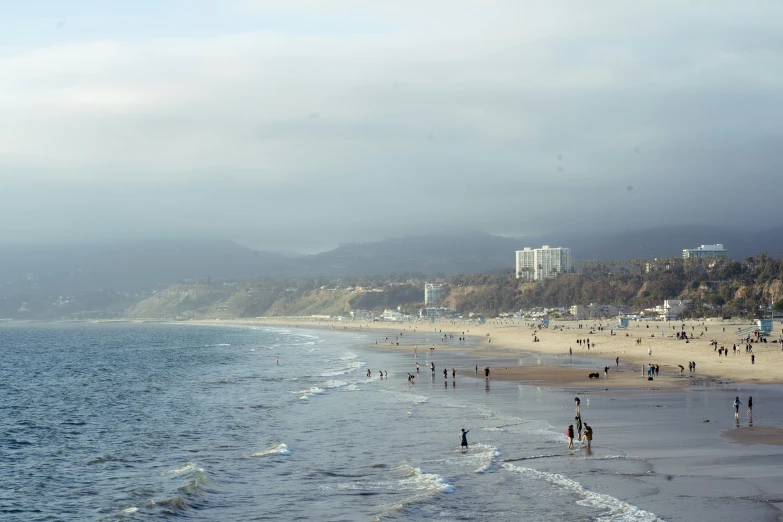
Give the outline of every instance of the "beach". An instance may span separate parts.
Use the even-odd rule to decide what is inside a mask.
[[[534,327],[532,321],[514,320],[492,320],[480,325],[473,321],[452,321],[403,323],[342,321],[302,318],[261,318],[252,320],[222,321],[202,321],[209,324],[224,324],[228,323],[291,326],[349,332],[374,332],[385,346],[411,352],[422,333],[437,333],[452,336],[446,343],[435,343],[437,350],[461,350],[499,356],[517,352],[531,352],[550,357],[567,357],[571,348],[573,356],[597,361],[588,369],[602,373],[607,361],[614,365],[617,357],[624,372],[637,372],[638,382],[624,376],[622,383],[629,388],[645,388],[650,386],[642,372],[648,364],[660,365],[660,375],[654,386],[683,386],[672,381],[681,379],[679,365],[684,366],[684,375],[690,378],[688,362],[696,362],[694,377],[749,383],[783,384],[783,344],[772,342],[752,344],[755,361],[745,351],[745,343],[735,337],[736,330],[750,326],[751,322],[712,321],[660,322],[631,322],[628,329],[599,329],[610,321],[552,321],[547,329]],[[590,385],[586,373],[564,372],[555,380],[547,379],[553,385]],[[780,339],[783,325],[776,323],[770,341]],[[691,339],[687,341],[675,339],[675,333],[685,331]],[[719,356],[717,350],[720,346],[728,349],[727,356]],[[519,373],[520,379],[533,377],[528,372]],[[467,342],[461,345],[457,340],[464,333]],[[391,342],[384,342],[389,335],[400,337]],[[578,338],[585,342],[581,345],[577,343]],[[591,346],[587,349],[588,338]]]
[[[709,520],[780,520],[783,482],[779,472],[783,457],[779,434],[783,429],[783,387],[777,384],[743,383],[706,375],[684,376],[664,372],[652,382],[641,376],[634,363],[621,362],[598,380],[586,376],[615,361],[576,353],[572,356],[505,347],[478,335],[459,343],[460,331],[413,325],[380,328],[346,324],[311,324],[290,321],[273,325],[257,322],[89,323],[6,324],[0,330],[8,366],[4,376],[9,385],[3,402],[11,413],[9,458],[5,481],[19,486],[0,497],[0,511],[10,520],[79,520],[112,517],[151,520],[166,514],[200,520],[320,518],[326,520],[584,520],[638,522]],[[595,433],[591,450],[582,441],[569,451],[565,436],[567,425],[575,423],[575,397],[581,398],[581,418]],[[67,472],[46,475],[47,505],[36,503],[36,479],[25,470],[50,463]],[[734,415],[732,402],[737,395],[744,402],[754,396],[754,416]],[[469,450],[459,448],[460,429],[468,429]],[[49,375],[56,376],[56,394],[44,384]],[[80,476],[79,488],[62,478]]]

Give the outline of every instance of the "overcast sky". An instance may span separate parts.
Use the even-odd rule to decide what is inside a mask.
[[[78,241],[192,235],[229,238],[259,249],[311,252],[347,242],[468,227],[506,235],[536,235],[566,227],[591,233],[669,224],[779,224],[783,180],[783,2],[772,0],[553,0],[333,1],[190,0],[5,2],[0,2],[0,242]]]

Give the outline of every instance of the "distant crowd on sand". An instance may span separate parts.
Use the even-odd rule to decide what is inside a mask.
[[[594,433],[593,428],[581,419],[581,401],[578,395],[575,399],[575,411],[574,424],[569,424],[566,433],[568,450],[575,450],[575,442],[580,443],[590,453]],[[750,355],[750,363],[755,365],[755,357],[752,344],[767,342],[763,335],[758,332],[754,332],[745,339],[745,353]],[[648,380],[653,380],[659,377],[660,365],[651,363],[642,366],[642,374],[646,374]],[[695,337],[693,333],[689,335],[683,323],[680,331],[671,336],[688,344]],[[444,386],[448,387],[449,374],[451,374],[452,387],[456,388],[456,368],[443,368]],[[421,371],[419,362],[415,361],[415,373],[407,372],[407,383],[409,387],[413,386]],[[431,379],[434,380],[436,372],[435,359],[436,345],[432,344],[428,348],[431,357],[430,366]],[[587,336],[586,338],[577,338],[576,345],[589,351],[597,345]],[[729,349],[723,346],[718,346],[719,342],[712,340],[710,344],[719,357],[728,357]],[[459,434],[460,445],[463,450],[468,450],[467,434],[470,430],[463,427]],[[743,405],[737,396],[733,403],[735,418],[739,426],[739,408]],[[392,345],[399,346],[401,333],[393,337],[386,336],[384,340]],[[453,334],[443,334],[441,329],[440,344],[447,344],[455,338]],[[747,408],[747,416],[752,427],[752,397],[748,397]],[[483,370],[487,390],[489,390],[490,368],[486,366]],[[688,361],[687,367],[690,375],[696,372],[696,361]],[[590,327],[589,335],[607,329],[599,325]],[[534,328],[534,342],[538,340],[536,333],[546,327],[537,323]],[[460,345],[467,343],[464,331],[457,339]],[[588,374],[590,379],[600,379],[600,372],[593,372]],[[603,366],[604,379],[608,379],[610,366]],[[380,379],[388,379],[388,373],[380,370],[379,375]],[[731,350],[734,355],[739,353],[739,347],[735,343]],[[685,365],[678,365],[680,376],[684,376]],[[636,346],[644,344],[641,336],[635,339]],[[418,344],[413,349],[414,361],[418,356]],[[477,363],[474,368],[474,376],[479,377],[479,367]],[[652,348],[648,347],[648,357],[652,358],[653,354]],[[615,365],[619,371],[619,357],[615,357]],[[704,325],[704,331],[697,337],[702,337],[709,329]],[[372,372],[368,367],[367,377],[372,378]],[[573,357],[573,348],[569,348],[568,355]],[[614,329],[610,329],[610,336],[616,335]],[[578,328],[582,329],[583,325],[579,323]],[[626,338],[631,336],[626,332]],[[661,329],[661,336],[665,335]],[[783,338],[779,342],[783,343]]]

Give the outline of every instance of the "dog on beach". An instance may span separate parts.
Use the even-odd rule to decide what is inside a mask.
[[[600,373],[596,372],[594,373],[589,373],[589,379],[600,379]]]

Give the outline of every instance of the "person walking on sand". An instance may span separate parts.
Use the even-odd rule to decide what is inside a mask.
[[[461,430],[460,438],[461,444],[461,448],[468,450],[469,448],[467,440],[467,434],[469,431],[469,429],[467,430],[463,428]]]
[[[616,363],[616,367],[619,368],[619,356],[617,356],[615,361]]]
[[[574,427],[573,425],[569,425],[567,430],[568,448],[569,449],[574,449],[573,441],[574,437]]]
[[[607,366],[606,365],[604,369],[605,379],[609,380],[608,379],[608,373],[609,367]]]
[[[648,356],[652,357],[651,356],[652,354],[652,350],[651,347],[648,347]]]
[[[593,436],[593,431],[591,427],[585,423],[584,428],[584,440],[586,444],[588,451],[591,447],[591,443]]]
[[[748,407],[747,416],[752,417],[752,406],[753,408],[752,396],[749,396],[748,401]]]
[[[579,416],[580,414],[580,400],[578,396],[576,397],[575,398],[575,403],[576,415]]]
[[[734,401],[733,405],[735,409],[735,419],[738,419],[738,412],[740,405],[741,407],[741,401],[740,403],[739,397],[735,397],[735,401]]]

